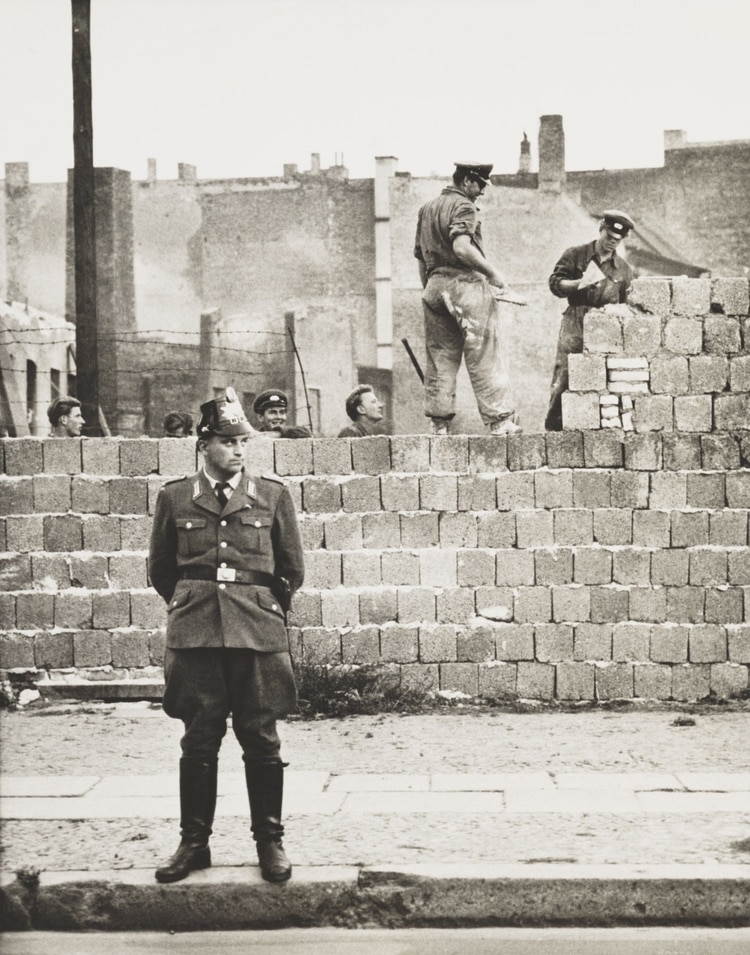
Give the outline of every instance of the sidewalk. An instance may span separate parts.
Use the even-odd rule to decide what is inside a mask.
[[[175,724],[154,710],[120,703],[112,708],[73,707],[44,715],[9,714],[4,717],[0,813],[4,821],[3,892],[8,928],[227,928],[300,925],[675,924],[750,925],[750,760],[747,756],[748,711],[683,717],[673,712],[510,714],[357,717],[284,725],[286,845],[295,869],[290,884],[270,887],[260,879],[254,857],[239,750],[229,735],[223,747],[212,849],[214,867],[169,887],[154,882],[153,867],[173,852],[178,840]],[[14,876],[24,866],[42,870],[38,880]],[[142,740],[147,739],[151,757],[144,766]]]

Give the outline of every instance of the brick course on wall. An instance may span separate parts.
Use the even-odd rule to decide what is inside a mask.
[[[495,697],[570,701],[646,698],[686,700],[747,694],[750,684],[750,424],[747,363],[750,352],[747,280],[694,280],[637,282],[638,307],[593,313],[586,321],[584,354],[571,366],[573,390],[564,396],[566,416],[577,399],[591,398],[597,414],[560,433],[495,436],[381,436],[364,439],[254,440],[247,459],[250,470],[272,470],[285,478],[299,512],[308,573],[289,616],[291,642],[298,664],[331,667],[377,665],[399,673],[403,686]],[[0,441],[0,670],[31,673],[39,686],[87,681],[107,685],[161,680],[164,649],[165,606],[147,583],[147,551],[154,500],[164,480],[196,470],[196,447],[191,439],[27,439]],[[648,376],[615,379],[647,390],[612,392],[606,358],[631,356]],[[601,397],[617,395],[620,426],[603,424]],[[632,428],[623,427],[621,398],[632,397]],[[711,405],[694,416],[688,399]],[[670,382],[654,394],[654,380]]]

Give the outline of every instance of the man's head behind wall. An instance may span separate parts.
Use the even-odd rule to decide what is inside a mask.
[[[373,387],[368,384],[361,384],[350,393],[346,400],[346,413],[351,420],[356,422],[366,417],[375,423],[383,419],[383,406],[374,393]]]
[[[81,410],[81,402],[77,399],[70,396],[59,396],[52,401],[47,410],[47,415],[52,428],[53,435],[60,437],[80,437],[85,422]]]

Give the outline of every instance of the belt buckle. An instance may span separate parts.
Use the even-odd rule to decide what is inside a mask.
[[[228,581],[232,582],[236,580],[236,569],[234,568],[219,567],[217,570],[216,577],[217,581]]]

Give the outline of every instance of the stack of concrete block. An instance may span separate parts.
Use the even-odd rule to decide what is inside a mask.
[[[703,279],[648,279],[635,280],[629,306],[616,305],[590,311],[584,319],[584,353],[569,356],[569,391],[563,395],[563,424],[566,429],[620,428],[637,432],[668,431],[701,433],[746,430],[750,421],[750,332],[748,280],[731,278]]]
[[[748,694],[750,683],[750,432],[632,432],[600,429],[503,436],[403,436],[289,441],[260,439],[250,444],[249,468],[273,470],[285,479],[299,511],[307,565],[306,583],[293,602],[290,635],[298,665],[316,667],[372,666],[397,675],[404,686],[501,698],[592,700],[648,698],[687,700]],[[196,452],[191,440],[5,439],[0,444],[0,666],[8,679],[33,681],[48,694],[159,696],[163,662],[165,610],[147,580],[147,549],[155,494],[166,479],[196,470]]]

